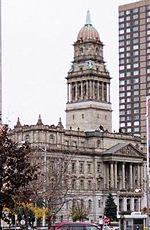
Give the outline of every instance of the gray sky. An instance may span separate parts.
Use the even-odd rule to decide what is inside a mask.
[[[113,130],[118,130],[119,123],[118,116],[118,38],[118,6],[124,4],[134,2],[130,0],[65,0],[2,0],[2,71],[3,93],[2,97],[3,107],[3,123],[7,123],[12,127],[16,124],[17,118],[20,117],[21,124],[36,124],[39,113],[42,117],[43,123],[49,125],[56,124],[61,116],[64,127],[65,125],[65,109],[67,96],[66,85],[66,77],[71,65],[73,58],[73,48],[72,44],[76,41],[77,35],[80,29],[84,26],[87,10],[90,9],[92,24],[99,31],[101,41],[104,43],[104,58],[108,69],[112,78],[111,83],[111,99],[113,111]]]

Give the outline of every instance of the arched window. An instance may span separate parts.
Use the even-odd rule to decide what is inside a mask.
[[[49,138],[50,140],[50,144],[54,144],[54,135],[52,134],[51,133]]]
[[[88,209],[91,210],[92,208],[92,200],[90,198],[88,201]]]

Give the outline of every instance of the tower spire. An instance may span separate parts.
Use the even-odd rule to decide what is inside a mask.
[[[85,25],[92,25],[91,21],[90,12],[91,11],[87,10],[86,21]]]

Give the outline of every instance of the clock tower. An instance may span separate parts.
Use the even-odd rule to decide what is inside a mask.
[[[77,130],[79,129],[83,131],[98,130],[100,126],[102,129],[107,130],[111,132],[112,126],[112,110],[110,100],[110,78],[109,73],[106,68],[103,56],[103,45],[100,39],[99,33],[97,31],[91,24],[90,13],[91,12],[87,11],[86,22],[79,32],[77,38],[77,40],[74,44],[74,59],[72,63],[72,66],[66,78],[67,80],[67,92],[66,115],[66,128],[69,129]]]

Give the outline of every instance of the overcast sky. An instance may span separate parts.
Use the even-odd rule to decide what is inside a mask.
[[[3,123],[7,123],[12,127],[15,125],[18,117],[20,118],[21,124],[36,124],[39,114],[42,116],[43,123],[49,125],[53,124],[57,125],[60,116],[65,127],[65,110],[67,98],[66,76],[70,68],[73,57],[73,44],[76,40],[79,31],[84,25],[86,17],[86,11],[90,9],[92,25],[99,31],[101,41],[104,43],[104,58],[111,77],[111,99],[113,111],[113,130],[118,130],[119,123],[118,114],[118,63],[118,6],[124,4],[134,2],[130,0],[54,0],[2,0],[2,83]]]

